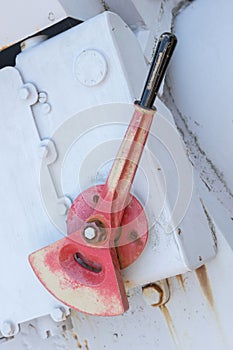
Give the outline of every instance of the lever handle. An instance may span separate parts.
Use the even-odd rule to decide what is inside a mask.
[[[170,33],[163,33],[160,37],[158,42],[154,56],[148,76],[145,85],[139,104],[142,108],[150,109],[152,108],[156,97],[165,74],[167,67],[169,63],[174,50],[177,43],[177,39],[175,35]]]

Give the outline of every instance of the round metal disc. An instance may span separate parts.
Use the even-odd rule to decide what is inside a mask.
[[[148,236],[148,228],[146,215],[139,201],[131,194],[130,202],[125,209],[124,214],[119,232],[119,237],[115,243],[118,257],[121,269],[125,268],[132,264],[139,256],[142,252],[146,244]],[[82,227],[86,220],[92,213],[98,201],[99,197],[104,185],[97,185],[82,192],[73,203],[69,211],[67,221],[67,231],[69,235]]]

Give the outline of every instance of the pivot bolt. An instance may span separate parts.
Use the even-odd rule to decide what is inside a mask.
[[[91,241],[93,243],[101,242],[101,241],[105,240],[107,233],[107,232],[104,226],[100,221],[96,220],[97,221],[87,223],[84,227],[82,233],[84,237],[87,241]]]
[[[85,228],[83,232],[85,238],[89,240],[94,240],[92,239],[96,238],[97,234],[95,228],[90,226],[89,226]]]

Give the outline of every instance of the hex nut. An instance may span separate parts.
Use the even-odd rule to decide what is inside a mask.
[[[157,307],[167,303],[170,297],[170,290],[168,284],[166,280],[160,280],[155,283],[151,283],[146,285],[142,287],[142,295],[146,303],[154,307]]]
[[[86,239],[91,240],[95,238],[97,234],[95,228],[93,227],[87,227],[85,228],[83,233]]]
[[[98,243],[103,241],[106,239],[107,231],[103,224],[100,221],[96,220],[97,221],[90,222],[85,225],[82,232],[83,237],[89,242],[92,243]]]
[[[21,87],[19,91],[19,96],[21,100],[26,100],[28,99],[30,95],[30,91],[28,87],[24,86],[25,87]]]

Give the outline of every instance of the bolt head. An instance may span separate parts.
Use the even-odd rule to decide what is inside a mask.
[[[22,87],[19,91],[19,96],[21,100],[25,100],[29,98],[30,94],[30,91],[28,87]]]
[[[62,307],[57,307],[55,308],[54,308],[50,314],[51,318],[56,322],[60,322],[65,320],[66,318],[66,313],[64,308]]]
[[[161,292],[153,287],[144,287],[143,290],[143,296],[145,301],[146,299],[147,304],[152,305],[158,305],[160,303],[162,295]]]
[[[83,233],[85,238],[89,240],[91,240],[95,238],[97,234],[95,229],[96,228],[92,227],[89,226],[85,228]]]
[[[155,283],[151,283],[142,287],[142,295],[147,304],[152,306],[155,307],[160,306],[167,303],[170,297],[170,293],[169,286],[166,280],[160,280]]]
[[[88,241],[92,243],[98,243],[104,241],[106,237],[107,233],[107,231],[104,226],[101,222],[97,220],[86,224],[83,229],[83,231],[82,233],[84,238]]]

